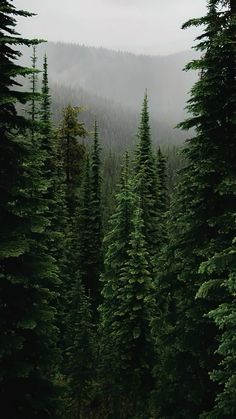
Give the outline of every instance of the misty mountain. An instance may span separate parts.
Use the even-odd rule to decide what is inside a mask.
[[[44,52],[48,55],[49,73],[53,94],[53,107],[55,119],[59,120],[61,108],[69,103],[73,105],[84,105],[86,109],[84,116],[84,120],[91,125],[92,121],[96,116],[100,124],[105,143],[121,148],[133,142],[137,132],[138,118],[143,95],[147,87],[149,93],[151,122],[155,143],[180,143],[187,135],[172,128],[185,117],[184,109],[189,92],[196,78],[196,74],[192,72],[185,73],[182,69],[193,57],[194,52],[185,52],[167,56],[155,56],[137,55],[125,52],[118,52],[101,48],[88,47],[75,44],[54,43],[50,42],[39,45],[37,54],[39,58],[38,64],[40,68]],[[23,51],[23,63],[29,65],[31,52],[27,47]]]

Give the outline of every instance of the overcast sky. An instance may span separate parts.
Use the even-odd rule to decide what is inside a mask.
[[[102,46],[108,48],[126,50],[137,53],[152,54],[169,54],[189,49],[193,43],[193,40],[197,33],[195,30],[180,30],[182,23],[189,18],[200,16],[205,12],[206,0],[65,0],[15,0],[14,4],[19,8],[38,13],[36,17],[20,20],[18,28],[22,35],[29,37],[38,37],[54,41],[74,42],[92,46]]]

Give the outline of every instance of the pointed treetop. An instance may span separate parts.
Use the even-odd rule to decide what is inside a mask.
[[[123,161],[121,173],[121,185],[122,187],[126,187],[128,183],[129,177],[129,155],[128,151],[126,151],[123,157]]]

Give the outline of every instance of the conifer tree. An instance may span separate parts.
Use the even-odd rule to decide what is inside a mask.
[[[51,110],[51,98],[48,80],[48,68],[47,55],[44,56],[43,73],[41,95],[39,115],[39,133],[42,152],[44,153],[44,177],[50,182],[45,199],[47,199],[48,207],[48,217],[50,221],[51,242],[50,246],[50,250],[58,265],[63,260],[65,264],[65,244],[67,229],[67,215],[65,197],[65,176],[63,175],[62,160],[62,154],[59,147],[59,141],[53,128]]]
[[[203,54],[201,58],[192,62],[187,68],[200,69],[201,76],[193,88],[189,106],[192,116],[181,125],[187,130],[195,126],[196,134],[185,146],[185,167],[182,171],[179,189],[171,211],[170,242],[165,264],[165,274],[159,277],[159,282],[165,290],[165,299],[170,301],[169,308],[163,315],[161,328],[162,334],[159,354],[164,352],[164,346],[169,343],[168,351],[162,358],[161,365],[157,373],[159,387],[157,404],[160,410],[160,416],[172,418],[198,418],[205,412],[212,411],[217,395],[222,392],[218,382],[210,380],[210,373],[217,368],[219,357],[216,353],[218,332],[212,320],[206,315],[228,299],[226,289],[219,284],[213,284],[205,298],[196,298],[196,294],[205,282],[213,279],[211,272],[207,275],[198,269],[201,263],[220,253],[229,247],[235,234],[235,162],[236,152],[235,139],[235,54],[235,2],[211,0],[208,4],[208,12],[204,18],[191,20],[184,27],[205,24],[205,31],[199,38],[198,48]],[[233,417],[225,410],[227,414],[220,417]]]
[[[40,94],[39,96],[37,90],[38,75],[38,71],[36,66],[37,64],[36,45],[33,45],[33,53],[31,58],[32,70],[32,71],[29,77],[30,78],[31,90],[31,95],[30,108],[28,112],[30,116],[32,124],[31,129],[31,133],[32,141],[34,141],[35,133],[37,131],[36,127],[37,125],[36,121],[38,114],[37,103],[40,98]]]
[[[211,373],[211,379],[219,383],[221,387],[219,392],[216,397],[215,401],[215,405],[212,411],[205,413],[200,417],[210,419],[231,418],[235,416],[236,412],[235,399],[236,394],[235,387],[235,379],[236,369],[235,358],[236,354],[235,350],[236,314],[235,286],[236,264],[236,257],[235,238],[232,245],[227,249],[222,252],[217,254],[207,262],[202,263],[199,271],[207,276],[210,275],[211,279],[202,285],[197,295],[198,298],[205,298],[216,288],[221,287],[223,292],[225,292],[228,298],[221,302],[218,306],[207,314],[216,324],[220,330],[218,352],[220,361],[216,368]],[[229,275],[226,277],[226,272]]]
[[[87,418],[90,413],[90,405],[93,398],[93,385],[96,369],[95,359],[96,353],[95,331],[92,319],[92,314],[90,298],[87,296],[78,271],[74,276],[74,282],[70,291],[70,302],[69,309],[66,320],[66,341],[67,345],[65,357],[65,371],[69,386],[69,404],[68,409],[70,417],[79,418]]]
[[[86,160],[82,184],[80,191],[80,198],[78,204],[74,221],[74,232],[73,236],[74,248],[75,249],[74,254],[74,268],[75,270],[79,269],[82,281],[89,295],[93,292],[93,276],[91,276],[91,266],[93,262],[91,258],[93,245],[92,215],[91,214],[91,182],[90,159],[88,154]]]
[[[8,1],[3,0],[0,7],[0,32],[1,40],[0,63],[1,76],[0,91],[1,96],[0,113],[1,140],[0,145],[0,171],[1,175],[0,190],[0,217],[1,221],[0,232],[1,241],[0,252],[0,291],[1,333],[0,398],[2,411],[7,413],[8,417],[21,418],[52,418],[56,416],[55,391],[53,382],[55,363],[57,358],[55,329],[53,323],[55,313],[52,304],[57,282],[57,270],[53,260],[48,253],[48,245],[46,208],[43,198],[47,190],[47,184],[42,177],[43,155],[29,134],[32,124],[23,117],[17,114],[15,106],[17,102],[24,104],[32,98],[32,94],[16,90],[16,76],[31,74],[31,70],[21,67],[16,61],[20,55],[19,46],[37,44],[37,41],[23,40],[15,30],[16,23],[15,16],[28,17],[32,14],[17,9]]]
[[[110,231],[106,237],[107,249],[105,261],[105,272],[102,279],[104,285],[102,293],[104,300],[100,308],[101,314],[102,352],[105,382],[104,394],[107,398],[111,417],[124,418],[142,418],[148,416],[148,397],[152,384],[152,374],[153,348],[151,340],[150,324],[154,307],[152,276],[149,271],[150,265],[150,257],[146,249],[143,232],[144,226],[142,219],[142,212],[137,195],[135,195],[133,185],[127,177],[127,165],[123,172],[120,191],[117,196],[117,208],[111,220]]]
[[[53,171],[52,162],[54,155],[55,151],[53,135],[52,129],[51,112],[51,98],[48,80],[48,66],[47,57],[45,54],[43,65],[43,74],[41,94],[41,106],[40,113],[41,131],[40,129],[42,140],[42,145],[47,152],[46,156],[48,161],[46,163],[45,161],[46,169],[47,170]]]
[[[160,210],[160,214],[163,216],[165,215],[168,208],[168,203],[167,182],[167,159],[166,159],[159,146],[157,153],[156,159],[157,163],[157,169],[158,191],[158,206]]]
[[[71,238],[68,220],[68,212],[66,206],[66,199],[65,176],[63,168],[62,152],[59,141],[58,136],[53,128],[51,110],[51,97],[48,79],[48,66],[47,57],[45,54],[43,65],[43,72],[41,93],[38,125],[39,129],[38,139],[41,145],[41,149],[44,154],[43,176],[49,182],[48,186],[47,193],[44,199],[48,207],[47,216],[50,223],[48,230],[50,236],[49,251],[51,255],[55,260],[61,282],[60,287],[60,292],[57,296],[56,306],[57,310],[57,325],[59,332],[59,340],[58,345],[61,351],[61,373],[65,370],[64,366],[65,362],[64,354],[65,348],[65,341],[66,315],[68,308],[68,295],[71,285],[69,264],[70,244]]]
[[[70,105],[63,109],[63,118],[60,125],[58,133],[61,141],[62,154],[66,179],[66,189],[67,205],[70,217],[73,217],[76,206],[77,194],[81,180],[81,176],[85,152],[85,148],[83,144],[79,143],[79,138],[86,138],[87,132],[83,123],[78,121],[78,115],[82,112],[82,107],[73,107]]]
[[[129,241],[129,237],[131,230],[131,223],[134,206],[134,196],[129,179],[129,158],[128,153],[126,153],[120,181],[119,190],[116,196],[116,206],[114,214],[111,217],[109,224],[109,229],[104,239],[105,256],[104,263],[104,272],[101,277],[102,287],[102,293],[103,301],[99,309],[100,313],[100,327],[101,331],[100,354],[100,363],[101,377],[103,392],[103,401],[106,410],[110,408],[116,410],[116,406],[110,407],[111,398],[115,404],[116,387],[112,383],[112,377],[111,370],[114,371],[114,366],[117,362],[116,354],[113,350],[113,345],[110,338],[112,331],[113,318],[112,316],[118,305],[119,276],[124,262],[127,258],[127,254]]]
[[[162,230],[159,217],[160,213],[158,206],[158,182],[154,154],[153,154],[149,121],[148,102],[147,91],[145,95],[142,109],[140,126],[138,135],[139,143],[136,152],[135,167],[135,171],[137,178],[136,183],[143,213],[144,227],[144,234],[148,250],[152,256],[152,262],[155,266],[157,254],[160,250],[163,243]]]
[[[97,306],[99,299],[99,293],[100,289],[99,282],[99,278],[101,273],[102,265],[102,217],[101,194],[101,188],[102,184],[101,173],[101,150],[99,142],[97,121],[95,122],[94,131],[94,138],[92,151],[91,156],[91,218],[92,226],[91,224],[92,235],[91,239],[93,243],[91,257],[91,272],[90,274],[93,278],[93,283],[92,292]]]
[[[97,127],[97,123],[95,123],[94,141],[91,155],[87,156],[82,184],[80,191],[74,224],[75,233],[74,237],[75,253],[75,268],[79,269],[82,283],[84,284],[87,294],[91,296],[94,313],[95,314],[98,305],[99,297],[99,291],[100,285],[99,280],[102,264],[102,254],[101,250],[102,244],[102,222],[101,199],[100,149]]]

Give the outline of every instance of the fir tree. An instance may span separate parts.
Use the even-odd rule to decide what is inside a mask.
[[[167,159],[166,159],[159,146],[157,153],[156,159],[157,163],[157,168],[158,190],[158,206],[160,210],[160,213],[163,217],[166,213],[168,208],[168,202],[167,181]]]
[[[109,224],[109,229],[104,239],[105,258],[104,261],[104,272],[101,277],[102,287],[102,293],[103,301],[99,309],[100,313],[100,328],[101,332],[100,353],[100,363],[103,403],[105,406],[105,410],[116,410],[116,406],[111,406],[111,399],[115,404],[116,388],[113,384],[111,370],[114,371],[114,365],[116,365],[118,360],[112,346],[111,336],[113,319],[112,315],[116,309],[118,305],[119,276],[123,265],[127,258],[127,254],[129,242],[129,237],[131,230],[131,223],[134,206],[134,194],[131,187],[129,179],[129,158],[127,152],[126,154],[119,187],[119,191],[116,196],[116,206],[114,214],[111,217]]]
[[[210,411],[200,416],[203,418],[212,419],[231,418],[235,417],[236,413],[235,398],[236,400],[236,388],[235,384],[236,376],[236,352],[235,345],[236,323],[236,307],[235,290],[236,268],[236,255],[235,238],[232,245],[221,253],[217,254],[207,262],[202,263],[200,270],[201,274],[209,275],[214,278],[208,282],[203,284],[197,295],[200,299],[209,296],[209,292],[216,287],[221,287],[227,292],[227,300],[220,303],[218,307],[211,311],[208,315],[216,324],[220,330],[218,353],[220,357],[220,362],[216,369],[211,372],[211,379],[219,383],[221,388],[215,399],[215,407]],[[225,277],[227,271],[229,276]],[[223,282],[221,278],[225,278]]]
[[[74,221],[74,232],[73,236],[74,246],[75,251],[74,252],[74,268],[75,270],[79,269],[81,277],[82,282],[86,289],[88,294],[92,294],[93,290],[93,276],[91,270],[91,266],[93,262],[91,258],[93,245],[92,215],[91,212],[91,182],[90,159],[88,154],[87,156],[84,171],[83,179],[82,184],[80,191],[80,197],[76,211],[76,215]]]
[[[101,173],[101,156],[100,158],[101,151],[99,142],[97,122],[95,122],[94,133],[94,138],[92,151],[91,158],[91,219],[92,223],[91,227],[92,233],[92,240],[93,244],[91,258],[92,265],[91,266],[91,276],[93,276],[93,290],[94,298],[98,303],[99,299],[99,277],[101,272],[102,264],[102,218],[101,195],[101,188],[102,184]]]
[[[210,380],[210,372],[217,368],[219,357],[216,353],[217,341],[217,331],[212,321],[206,315],[216,309],[220,302],[224,302],[227,295],[225,288],[220,286],[213,287],[207,298],[195,298],[198,291],[205,281],[212,279],[210,273],[207,278],[199,269],[201,263],[228,248],[235,234],[234,214],[235,210],[235,159],[236,155],[235,138],[235,61],[235,21],[234,2],[210,0],[208,4],[208,13],[204,18],[191,20],[184,27],[205,24],[204,34],[198,37],[199,43],[197,47],[203,54],[201,58],[191,63],[187,68],[199,69],[201,74],[199,80],[193,88],[188,107],[193,116],[181,125],[187,130],[195,126],[196,134],[185,146],[185,167],[182,171],[180,185],[171,211],[170,241],[165,264],[165,274],[159,277],[159,283],[165,290],[166,301],[170,301],[168,310],[163,312],[161,344],[159,340],[159,351],[162,361],[157,373],[159,387],[157,405],[161,416],[173,418],[199,418],[202,413],[212,409],[220,389],[217,383]],[[166,342],[170,344],[165,354]]]
[[[94,141],[91,156],[87,155],[87,160],[84,171],[84,175],[78,201],[78,206],[76,213],[74,226],[76,233],[74,236],[75,248],[75,267],[79,269],[82,283],[84,284],[87,294],[91,296],[93,308],[95,313],[98,305],[99,297],[99,277],[101,272],[102,262],[102,254],[101,250],[102,244],[102,222],[101,199],[100,149],[98,137],[97,123],[95,123]]]
[[[143,232],[144,226],[138,199],[134,192],[132,183],[127,177],[127,164],[122,174],[121,189],[117,196],[117,208],[111,220],[110,230],[105,241],[107,248],[105,262],[105,272],[102,279],[104,285],[102,293],[104,300],[100,308],[101,314],[102,351],[103,373],[106,380],[103,394],[108,401],[111,417],[128,418],[146,417],[148,406],[148,395],[152,386],[152,374],[153,348],[151,340],[150,323],[154,307],[152,277],[149,271],[150,263],[150,257],[146,249]]]
[[[158,182],[155,161],[152,148],[149,120],[148,103],[147,91],[145,95],[142,109],[140,126],[138,135],[139,143],[136,152],[135,167],[135,171],[137,178],[136,183],[143,213],[144,227],[144,234],[148,250],[152,256],[152,262],[155,266],[157,256],[163,243],[162,231],[159,218],[160,212],[158,205]]]
[[[85,148],[83,144],[79,143],[79,138],[86,138],[87,132],[83,123],[78,121],[78,116],[83,109],[79,107],[73,107],[69,105],[63,111],[63,118],[60,125],[58,133],[61,141],[62,154],[66,179],[66,189],[67,205],[70,217],[73,217],[76,206],[77,193],[81,180],[81,176],[85,151]]]
[[[95,332],[92,320],[92,314],[90,298],[86,294],[78,272],[75,275],[75,279],[70,292],[70,304],[67,316],[66,341],[67,345],[65,357],[65,366],[66,376],[68,380],[69,388],[69,403],[68,410],[71,417],[78,418],[87,418],[90,413],[90,407],[93,396],[93,383],[96,370],[95,359],[96,353]]]
[[[17,10],[10,2],[3,0],[0,7],[0,29],[1,43],[0,60],[1,76],[0,91],[1,95],[0,116],[1,143],[0,148],[1,195],[0,210],[1,227],[0,266],[1,287],[0,294],[1,328],[1,351],[0,379],[1,383],[0,396],[2,411],[12,418],[52,418],[56,416],[55,391],[53,381],[55,364],[57,357],[55,331],[53,324],[55,312],[52,305],[57,282],[57,271],[54,261],[48,253],[48,244],[46,206],[43,198],[48,186],[42,177],[43,157],[39,147],[26,132],[27,127],[30,131],[32,124],[23,117],[18,115],[15,108],[17,102],[24,104],[32,98],[32,94],[16,90],[16,76],[31,74],[31,70],[19,66],[15,61],[21,54],[14,46],[37,44],[37,41],[23,40],[15,30],[15,17],[19,16],[30,17],[29,13]]]

